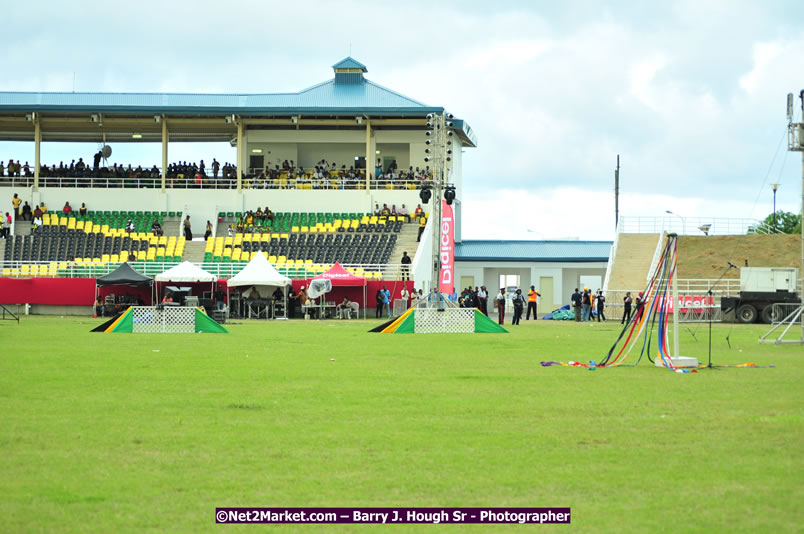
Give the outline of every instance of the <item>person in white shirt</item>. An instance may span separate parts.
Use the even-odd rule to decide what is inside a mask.
[[[408,302],[410,297],[410,294],[404,285],[400,294],[400,298],[404,300],[406,309],[410,306]]]
[[[504,288],[500,288],[499,294],[495,297],[495,305],[498,310],[498,321],[500,325],[504,324],[504,319],[506,298],[505,295]]]
[[[480,311],[484,313],[488,317],[487,304],[488,298],[488,294],[485,286],[481,286],[477,293],[478,298],[480,306]]]

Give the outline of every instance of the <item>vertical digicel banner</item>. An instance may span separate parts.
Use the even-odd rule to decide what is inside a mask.
[[[448,294],[452,294],[454,290],[454,277],[455,273],[454,264],[454,246],[455,224],[453,209],[451,205],[442,200],[442,219],[440,233],[440,259],[441,263],[440,284],[440,292]]]

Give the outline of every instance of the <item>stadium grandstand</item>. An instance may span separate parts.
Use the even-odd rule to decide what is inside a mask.
[[[0,195],[10,201],[15,194],[28,206],[50,206],[52,210],[13,217],[9,237],[0,249],[4,280],[54,278],[70,281],[104,275],[126,260],[146,275],[155,275],[183,261],[194,262],[225,280],[240,271],[254,254],[263,253],[281,273],[299,281],[320,274],[339,262],[352,273],[374,282],[400,282],[402,251],[413,257],[413,280],[430,280],[431,239],[417,240],[419,226],[425,223],[430,234],[429,205],[423,204],[425,219],[412,216],[423,186],[429,187],[433,178],[425,152],[427,115],[445,112],[443,107],[429,106],[366,79],[367,67],[348,57],[333,66],[334,78],[292,94],[64,93],[0,92],[0,140],[33,143],[35,156],[31,162],[14,158],[0,162]],[[237,148],[235,161],[173,161],[168,157],[174,143],[226,142]],[[467,122],[455,117],[450,126],[454,157],[449,182],[455,186],[456,219],[460,220],[462,150],[477,146],[476,136]],[[148,143],[161,145],[161,162],[113,162],[113,146],[122,143]],[[50,144],[84,142],[88,149],[67,163],[47,157]],[[246,224],[260,206],[273,207],[272,218],[258,217]],[[53,211],[68,202],[88,207],[84,210]],[[186,240],[183,223],[189,218],[193,240]],[[56,297],[48,302],[68,305]]]

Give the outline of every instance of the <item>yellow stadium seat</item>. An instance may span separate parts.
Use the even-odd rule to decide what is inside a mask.
[[[11,275],[11,269],[9,268],[3,268],[2,271],[2,276],[5,277],[10,277]]]
[[[30,272],[30,266],[28,265],[22,265],[20,268],[20,276],[29,276]]]
[[[19,269],[12,268],[11,271],[11,276],[14,277],[18,277],[20,276],[20,272]]]
[[[233,244],[234,240],[234,238],[232,237],[226,237],[225,240],[224,244],[230,246]]]
[[[272,255],[271,256],[267,256],[269,257],[267,258],[270,263],[276,263],[277,261],[277,257]]]
[[[142,250],[137,252],[137,260],[139,261],[143,261],[147,259],[147,252]]]
[[[248,242],[252,242],[253,240],[253,234],[245,234],[243,237],[243,241]]]
[[[300,231],[300,227],[298,226],[292,226],[291,231],[292,232],[298,232]]]

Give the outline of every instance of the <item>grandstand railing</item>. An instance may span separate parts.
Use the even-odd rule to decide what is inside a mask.
[[[707,228],[708,235],[742,235],[751,233],[762,234],[778,233],[761,221],[755,219],[741,218],[722,218],[684,217],[668,215],[663,217],[631,217],[621,216],[618,221],[617,231],[621,233],[659,233],[663,232],[674,233],[681,235],[696,235],[701,236],[705,235],[703,228]]]
[[[254,177],[243,177],[242,182],[242,189],[297,190],[360,190],[366,188],[365,179],[328,178],[319,180],[307,179],[261,179]],[[122,177],[39,177],[39,187],[68,188],[109,188],[152,189],[161,188],[161,177],[140,177],[134,178]],[[237,188],[237,180],[230,178],[217,178],[207,177],[198,183],[193,179],[166,179],[166,188],[175,189],[219,189],[228,190]],[[424,184],[432,186],[432,180],[403,180],[371,179],[369,183],[369,190],[418,190]],[[0,186],[23,187],[34,187],[34,177],[0,177]]]
[[[114,263],[63,261],[58,262],[50,261],[39,262],[29,261],[3,261],[2,266],[3,277],[22,278],[47,277],[68,278],[94,278],[106,275],[119,267],[120,263]],[[401,280],[403,273],[403,264],[347,264],[341,265],[349,271],[368,280],[385,280],[390,281]],[[330,268],[333,264],[300,264],[287,262],[274,264],[279,273],[292,279],[308,279],[318,276]],[[240,272],[249,262],[205,262],[194,264],[221,279],[228,279]],[[148,276],[155,276],[175,266],[180,262],[139,261],[128,263],[137,271]],[[36,273],[31,271],[35,267]]]

